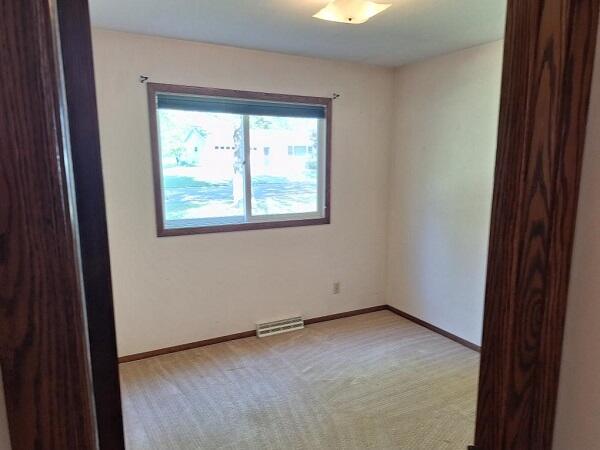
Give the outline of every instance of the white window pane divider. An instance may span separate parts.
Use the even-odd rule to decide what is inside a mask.
[[[326,143],[328,130],[324,119],[318,120],[317,128],[318,138],[317,142],[318,150],[317,161],[318,179],[317,196],[318,214],[321,218],[324,216],[325,204],[325,191],[326,169],[326,149],[327,145]]]
[[[244,185],[245,207],[245,217],[247,222],[250,222],[252,217],[252,186],[250,145],[250,126],[249,115],[245,114],[242,122],[243,134],[244,158]]]

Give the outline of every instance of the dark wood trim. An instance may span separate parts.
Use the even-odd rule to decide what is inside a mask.
[[[247,331],[224,336],[202,340],[184,344],[133,354],[117,358],[119,363],[123,363],[135,361],[163,355],[197,348],[224,342],[245,338],[256,336],[256,330],[250,330],[252,331]]]
[[[153,184],[154,194],[155,218],[157,234],[158,237],[162,237],[165,231],[164,222],[164,216],[162,192],[162,181],[161,166],[160,149],[158,133],[158,120],[157,113],[156,92],[150,83],[147,85],[147,95],[150,139],[152,163]]]
[[[124,363],[148,358],[162,355],[196,348],[234,340],[256,336],[256,330],[252,330],[224,336],[164,348],[130,355],[119,358],[119,363]],[[387,309],[386,305],[377,306],[330,315],[304,320],[306,325],[348,317],[379,311]]]
[[[3,0],[0,17],[0,180],[0,353],[11,442],[14,450],[52,449],[97,450],[97,438],[87,336],[76,217],[72,212],[75,208],[68,135],[62,131],[67,129],[67,111],[61,74],[55,3],[47,0]]]
[[[332,134],[332,99],[328,98],[235,90],[156,83],[147,83],[147,98],[148,102],[150,137],[152,156],[154,196],[157,236],[162,237],[254,230],[331,224],[331,216]],[[195,227],[165,228],[164,220],[160,152],[158,137],[158,123],[156,111],[156,96],[160,93],[172,93],[176,94],[236,98],[293,103],[324,106],[326,111],[325,176],[324,197],[324,217],[320,218],[246,223]]]
[[[597,35],[599,0],[509,0],[508,8],[495,180],[488,262],[484,325],[475,445],[486,450],[529,449],[551,449],[552,443],[569,275],[591,80]]]
[[[256,330],[252,330],[243,332],[194,342],[160,349],[151,351],[124,356],[119,358],[119,363],[124,363],[148,358],[162,355],[201,347],[229,341],[256,336]],[[386,305],[377,306],[330,315],[305,320],[305,325],[315,324],[316,323],[344,318],[383,310],[387,309]]]
[[[325,217],[329,223],[331,222],[332,212],[332,185],[333,147],[333,107],[332,100],[330,97],[325,105],[327,106],[326,113],[326,126],[327,130],[326,135],[326,162],[325,170],[326,174],[325,187]]]
[[[91,318],[88,322],[88,331],[95,398],[102,399],[95,404],[100,448],[113,450],[124,449],[125,444],[123,432],[113,304],[108,242],[95,88],[89,13],[86,2],[67,0],[57,0],[57,5],[61,38],[63,68],[68,115],[73,172],[76,193],[83,280],[84,284],[87,316]]]
[[[442,329],[430,323],[409,314],[394,307],[390,305],[386,305],[386,309],[402,317],[415,323],[432,331],[458,343],[468,348],[477,352],[481,352],[481,347],[460,337]]]
[[[332,99],[328,97],[320,97],[296,95],[251,91],[191,86],[149,82],[147,83],[148,93],[152,92],[152,97],[159,93],[170,93],[177,94],[228,98],[279,102],[305,104],[306,105],[321,105],[327,107],[331,105]]]
[[[390,311],[400,316],[443,336],[456,342],[472,350],[479,352],[480,347],[472,343],[442,329],[415,317],[389,305],[380,305],[376,306],[307,319],[303,322],[308,325],[360,315],[386,310]],[[194,342],[125,356],[119,358],[119,363],[124,363],[172,353],[196,348],[229,341],[244,338],[256,336],[256,331],[253,330]]]
[[[381,311],[387,309],[387,305],[379,305],[377,306],[365,308],[339,313],[314,318],[306,319],[304,324],[307,325],[344,318]]]
[[[176,228],[159,228],[157,232],[158,237],[191,235],[241,231],[270,229],[329,224],[331,220],[325,216],[324,218],[306,219],[280,221],[258,222],[212,226]]]

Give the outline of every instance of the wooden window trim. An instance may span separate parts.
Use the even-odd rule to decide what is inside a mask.
[[[149,82],[147,86],[147,93],[149,116],[150,136],[152,156],[154,197],[157,237],[179,236],[253,230],[259,230],[331,224],[331,190],[332,158],[332,98],[294,95],[248,91],[157,83]],[[250,222],[209,226],[170,228],[165,228],[162,191],[163,193],[160,154],[160,146],[158,138],[158,123],[156,103],[156,96],[160,93],[171,93],[176,94],[245,99],[314,105],[322,105],[325,109],[325,116],[326,132],[324,158],[324,212],[323,217],[286,220],[278,220],[259,222]]]

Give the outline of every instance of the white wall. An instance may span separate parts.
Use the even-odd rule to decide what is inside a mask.
[[[396,73],[395,136],[391,173],[387,297],[391,305],[476,344],[481,342],[485,277],[500,94],[502,55],[502,41],[492,43],[401,67]]]
[[[582,179],[569,292],[567,315],[554,443],[553,450],[595,449],[600,448],[600,296],[600,42],[598,42],[589,116],[588,122]]]
[[[95,29],[93,33],[100,124],[119,355],[125,355],[253,329],[255,322],[301,314],[307,318],[384,304],[388,163],[391,134],[393,71],[384,68],[113,32]],[[332,225],[177,237],[156,238],[146,88],[137,81],[141,73],[156,82],[318,96],[342,95],[334,103],[333,118]],[[342,294],[332,295],[332,283],[340,280]]]
[[[10,450],[11,446],[10,444],[8,426],[6,410],[4,395],[4,391],[1,370],[0,372],[0,450]]]

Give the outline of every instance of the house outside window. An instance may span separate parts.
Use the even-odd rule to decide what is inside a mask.
[[[158,236],[325,224],[330,222],[330,167],[331,99],[165,85],[150,83],[148,87],[153,155]]]

